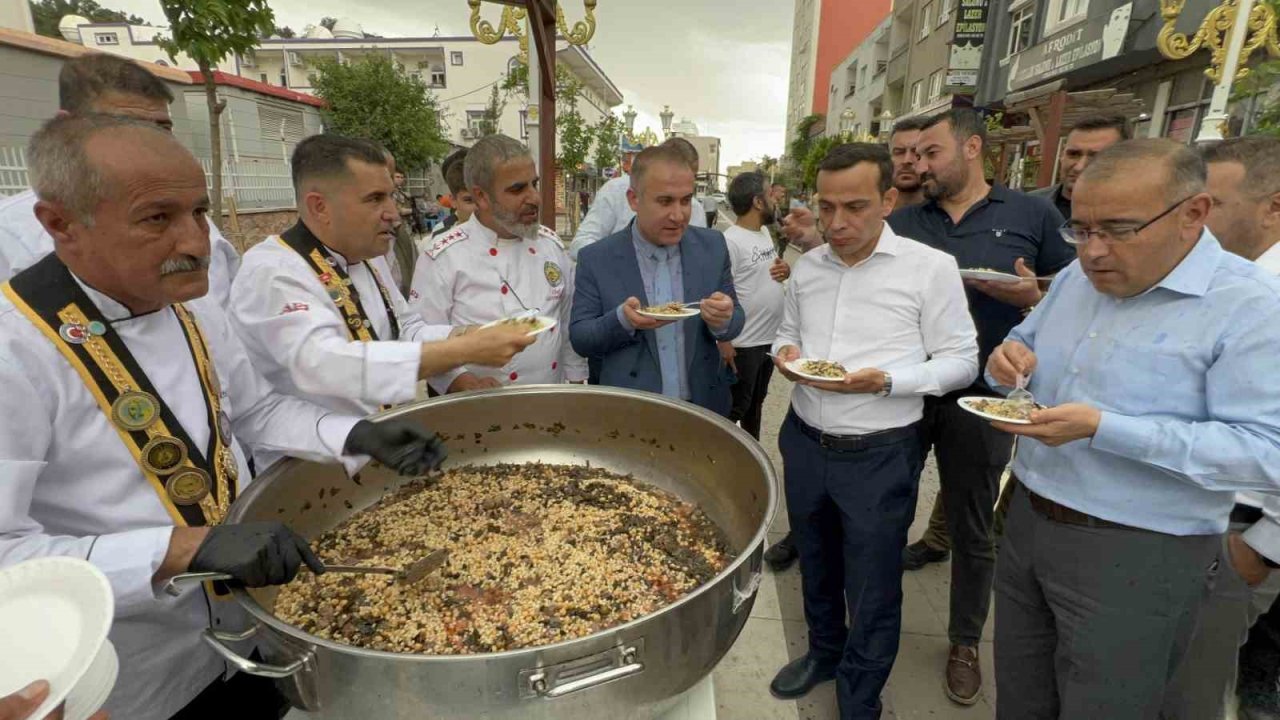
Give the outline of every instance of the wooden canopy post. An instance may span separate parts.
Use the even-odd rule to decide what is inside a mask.
[[[1041,140],[1041,161],[1037,178],[1037,187],[1043,187],[1053,184],[1055,179],[1056,158],[1062,131],[1062,124],[1068,100],[1068,92],[1064,90],[1057,90],[1050,97],[1047,116],[1043,118],[1043,124]]]
[[[541,223],[553,229],[556,225],[556,45],[557,25],[554,0],[526,0],[533,47],[530,52],[537,52],[539,79],[539,171],[541,186]]]

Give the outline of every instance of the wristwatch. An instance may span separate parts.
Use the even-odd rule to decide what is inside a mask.
[[[884,373],[883,389],[873,394],[876,397],[885,397],[889,396],[892,390],[892,377],[889,373],[885,372]]]

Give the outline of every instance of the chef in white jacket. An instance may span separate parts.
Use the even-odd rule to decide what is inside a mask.
[[[598,189],[594,200],[569,247],[569,252],[575,263],[582,248],[627,228],[636,214],[631,208],[626,195],[631,186],[629,174],[634,153],[625,153],[622,164],[623,174],[606,182]],[[698,198],[692,198],[690,226],[706,227],[706,213]],[[696,149],[692,151],[694,172],[698,173]],[[684,141],[687,146],[686,151],[693,147]]]
[[[450,339],[451,324],[428,324],[410,308],[392,279],[386,256],[398,219],[393,182],[379,147],[366,141],[328,134],[311,136],[297,145],[292,158],[292,172],[299,210],[299,223],[280,235],[267,238],[246,253],[231,293],[231,320],[260,372],[281,392],[309,400],[329,409],[362,416],[415,399],[419,381],[469,363],[502,367],[534,339],[510,326],[474,332]],[[258,451],[258,468],[266,468],[281,457],[276,452]]]
[[[473,365],[436,376],[428,381],[439,394],[513,384],[586,382],[587,364],[570,346],[568,335],[574,276],[567,253],[555,232],[538,223],[540,204],[537,169],[527,148],[512,138],[496,134],[479,140],[468,152],[465,169],[466,182],[475,197],[477,208],[472,218],[434,240],[418,260],[410,295],[410,305],[429,323],[471,327],[526,312],[554,318],[559,324],[537,336],[536,342],[502,368],[483,368]]]
[[[33,137],[28,154],[38,216],[55,241],[56,251],[17,275],[0,289],[0,497],[0,566],[50,554],[87,559],[106,574],[115,596],[115,621],[109,637],[119,655],[119,677],[106,705],[113,717],[145,720],[222,715],[239,718],[266,718],[274,691],[269,682],[240,674],[224,682],[225,664],[199,638],[209,624],[234,630],[242,624],[234,603],[213,600],[197,585],[174,599],[157,591],[173,575],[188,571],[226,572],[247,586],[287,583],[304,563],[323,571],[304,541],[279,523],[220,524],[232,499],[251,476],[237,440],[323,462],[342,462],[350,473],[369,455],[405,473],[425,472],[443,459],[438,439],[408,422],[374,424],[275,393],[252,365],[217,301],[206,297],[209,254],[206,181],[198,163],[170,134],[146,122],[101,114],[55,118]]]
[[[65,61],[59,75],[59,115],[99,113],[132,117],[152,123],[170,132],[173,124],[168,107],[175,98],[166,84],[141,65],[127,58],[103,53],[91,53]],[[0,283],[54,251],[53,240],[34,215],[36,192],[29,190],[0,201]],[[209,228],[212,250],[209,271],[209,292],[220,302],[226,301],[232,279],[240,262],[240,254],[211,222]]]

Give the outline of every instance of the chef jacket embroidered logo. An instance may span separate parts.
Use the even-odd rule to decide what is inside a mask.
[[[294,303],[289,303],[284,305],[280,314],[287,314],[295,312],[308,311],[310,306],[306,303],[296,302]]]
[[[544,274],[549,284],[553,287],[560,287],[564,281],[562,269],[554,262],[548,261],[544,263]]]

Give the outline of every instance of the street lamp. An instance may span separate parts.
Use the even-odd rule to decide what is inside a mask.
[[[1204,73],[1217,83],[1197,137],[1197,142],[1221,140],[1228,118],[1226,108],[1234,81],[1246,77],[1250,71],[1246,65],[1252,52],[1263,47],[1273,56],[1280,57],[1280,38],[1277,34],[1277,19],[1275,11],[1266,3],[1253,0],[1226,0],[1209,12],[1193,37],[1177,31],[1175,27],[1187,0],[1161,0],[1161,14],[1165,22],[1157,37],[1157,47],[1165,57],[1174,60],[1186,59],[1203,47],[1212,51],[1211,63]]]
[[[841,114],[842,124],[840,130],[843,131],[848,129],[852,122],[856,117],[856,112],[851,108],[846,108]]]
[[[627,110],[622,114],[626,124],[627,134],[630,138],[634,136],[634,124],[638,113],[635,111],[633,106],[629,105],[628,106]]]
[[[879,134],[882,142],[888,142],[891,133],[894,116],[886,107],[879,116],[880,124],[880,130]]]
[[[663,112],[660,113],[660,117],[662,124],[662,129],[665,136],[670,137],[671,131],[671,126],[674,114],[668,105],[664,105]]]

